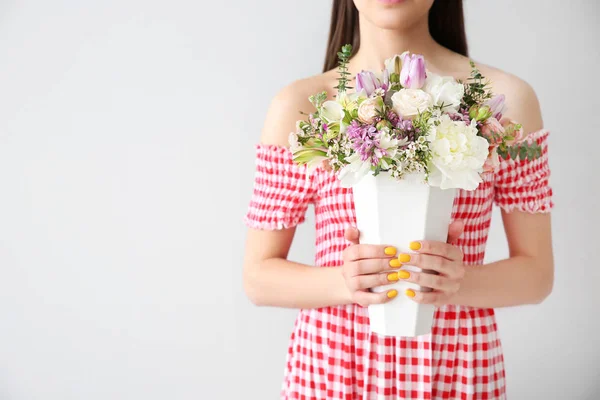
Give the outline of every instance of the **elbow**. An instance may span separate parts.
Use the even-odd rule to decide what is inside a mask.
[[[537,294],[534,300],[534,304],[540,304],[548,297],[549,297],[552,292],[554,284],[554,277],[551,268],[550,271],[546,272],[541,278],[538,282],[538,287]]]
[[[243,281],[243,285],[244,291],[247,297],[254,305],[259,306],[263,306],[267,305],[261,290],[259,288],[259,279],[258,274],[258,270],[257,266],[246,265],[244,266]]]

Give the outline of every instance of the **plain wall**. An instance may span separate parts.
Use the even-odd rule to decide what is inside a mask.
[[[2,0],[0,7],[0,400],[143,399],[276,399],[278,395],[295,311],[254,307],[242,291],[241,272],[245,230],[242,221],[252,187],[254,150],[269,101],[281,87],[298,78],[318,73],[322,65],[331,1],[260,1],[54,0]],[[550,155],[556,206],[552,216],[557,278],[552,296],[542,305],[498,310],[498,324],[505,351],[509,399],[600,399],[600,379],[598,224],[598,156],[600,125],[598,121],[600,8],[595,1],[504,0],[500,1],[466,0],[466,16],[471,53],[476,60],[510,71],[528,81],[539,94],[546,126],[552,131]],[[290,257],[309,264],[313,258],[313,212],[299,229]],[[487,255],[489,261],[508,256],[499,213],[495,209]]]

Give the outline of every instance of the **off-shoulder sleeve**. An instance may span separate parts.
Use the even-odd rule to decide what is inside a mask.
[[[522,211],[531,213],[544,212],[549,212],[553,206],[552,195],[552,189],[549,184],[550,170],[548,160],[548,141],[549,131],[541,130],[530,134],[528,140],[535,140],[542,147],[542,156],[534,160],[501,160],[499,169],[496,174],[494,193],[494,200],[496,204],[506,211]]]
[[[256,149],[255,175],[253,192],[244,221],[247,226],[256,229],[270,230],[290,228],[304,222],[308,206],[315,199],[314,174],[307,174],[307,166],[300,166],[294,163],[289,149],[284,146],[257,144]]]

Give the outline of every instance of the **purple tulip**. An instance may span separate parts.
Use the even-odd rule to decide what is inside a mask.
[[[421,88],[424,85],[426,77],[425,62],[423,55],[410,54],[406,54],[402,62],[402,67],[400,75],[400,83],[404,88],[417,89]]]
[[[504,112],[505,102],[505,96],[503,94],[495,96],[491,99],[487,100],[484,104],[490,107],[490,111],[491,111],[493,117],[499,120],[502,118],[502,113]]]
[[[359,92],[364,89],[368,97],[377,89],[383,87],[373,72],[367,71],[363,71],[356,75],[356,91]]]

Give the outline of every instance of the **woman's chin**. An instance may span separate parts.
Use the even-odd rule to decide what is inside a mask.
[[[378,13],[378,15],[374,15],[370,18],[368,18],[369,22],[381,29],[390,30],[396,30],[401,31],[405,30],[413,25],[416,20],[412,18],[408,18],[406,15],[402,15],[402,13],[389,12],[387,13]]]
[[[379,28],[391,30],[401,30],[411,26],[418,21],[422,21],[423,17],[428,13],[433,4],[433,0],[404,0],[397,2],[390,0],[354,0],[354,4],[364,18]]]

